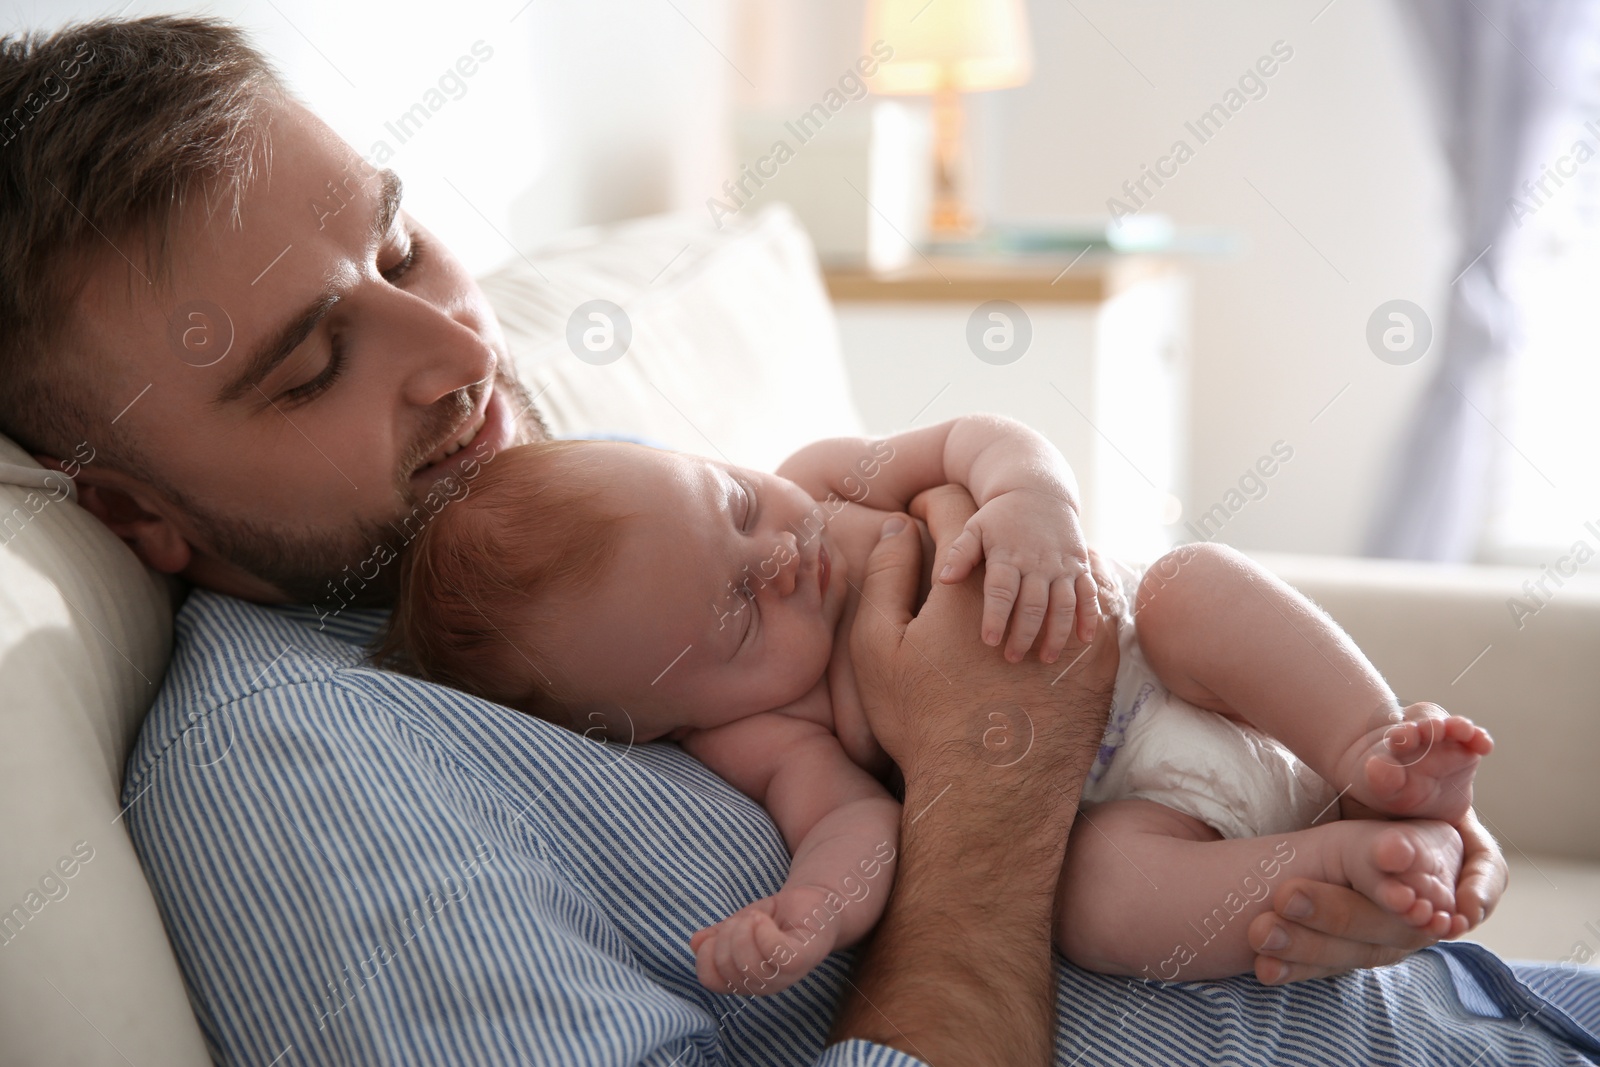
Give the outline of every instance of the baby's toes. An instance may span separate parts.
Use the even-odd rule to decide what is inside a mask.
[[[1418,857],[1417,849],[1408,835],[1397,828],[1391,828],[1379,834],[1372,844],[1372,855],[1374,864],[1381,870],[1393,874],[1399,874],[1409,871]]]
[[[1362,772],[1367,787],[1376,799],[1384,799],[1393,797],[1403,789],[1409,778],[1398,754],[1391,752],[1384,754],[1370,756],[1363,765]]]
[[[1414,895],[1413,903],[1407,908],[1397,912],[1407,923],[1415,927],[1427,927],[1438,913],[1431,902],[1423,897]]]
[[[1418,896],[1429,901],[1436,910],[1447,913],[1453,912],[1455,908],[1454,887],[1440,875],[1429,873],[1422,881],[1420,885],[1415,885]]]
[[[1384,736],[1389,751],[1403,763],[1413,762],[1433,744],[1433,724],[1439,720],[1422,720],[1397,723],[1386,729]]]
[[[1439,939],[1455,936],[1452,932],[1455,928],[1457,916],[1447,911],[1436,911],[1432,919],[1425,928],[1428,935]]]
[[[1420,898],[1404,916],[1408,924],[1435,937],[1442,937],[1451,928],[1451,916],[1449,912],[1435,908],[1432,903]]]
[[[1486,730],[1470,720],[1459,716],[1452,716],[1449,721],[1447,736],[1475,754],[1482,756],[1492,752],[1494,745],[1492,738]]]
[[[1419,904],[1426,904],[1410,885],[1393,878],[1384,878],[1376,887],[1374,898],[1375,903],[1410,922],[1412,913]],[[1431,914],[1432,906],[1427,904],[1427,913]]]

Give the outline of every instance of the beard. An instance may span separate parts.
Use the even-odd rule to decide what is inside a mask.
[[[390,566],[416,534],[415,520],[425,523],[438,509],[429,510],[410,483],[409,473],[421,464],[430,445],[420,445],[409,451],[397,476],[396,494],[401,502],[392,516],[378,520],[354,519],[348,527],[336,529],[247,520],[213,511],[203,502],[186,496],[174,486],[158,486],[189,518],[210,553],[282,592],[292,602],[342,609],[348,607],[385,607],[392,604],[398,585],[398,567]],[[551,434],[526,387],[497,367],[494,384],[517,414],[513,446],[548,439]],[[464,389],[439,403],[426,432],[419,434],[419,442],[437,441],[476,407]],[[447,475],[430,486],[427,493],[446,486],[454,475]]]

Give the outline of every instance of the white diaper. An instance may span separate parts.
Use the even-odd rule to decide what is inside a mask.
[[[1123,598],[1105,607],[1120,618],[1120,663],[1115,682],[1111,717],[1082,794],[1084,804],[1133,797],[1151,800],[1197,818],[1230,839],[1257,837],[1301,829],[1337,818],[1336,791],[1279,742],[1256,729],[1195,706],[1170,693],[1155,676],[1138,644],[1131,604],[1143,572],[1103,558],[1123,586]]]

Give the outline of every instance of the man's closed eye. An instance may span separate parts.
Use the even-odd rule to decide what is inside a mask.
[[[322,371],[302,384],[287,389],[280,395],[280,399],[295,404],[305,403],[323,393],[335,383],[343,372],[345,365],[345,351],[342,337],[335,335],[331,338],[329,357]]]
[[[389,284],[397,286],[425,256],[426,246],[419,236],[411,235],[405,255],[394,265],[383,271],[382,275]]]
[[[280,401],[295,404],[305,403],[324,393],[336,383],[345,369],[347,356],[343,337],[335,333],[330,340],[329,356],[321,372],[300,384],[285,389],[279,396]],[[402,280],[414,269],[425,253],[425,244],[419,237],[411,235],[405,255],[397,262],[382,272],[385,282],[398,287]]]

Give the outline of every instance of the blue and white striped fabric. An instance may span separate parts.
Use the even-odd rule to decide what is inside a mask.
[[[229,1065],[392,1064],[912,1065],[917,1059],[864,1041],[825,1047],[826,1033],[851,960],[841,953],[782,995],[745,1000],[712,994],[697,983],[686,941],[693,931],[780,887],[789,857],[766,813],[672,746],[610,747],[452,691],[363,666],[361,646],[380,620],[368,611],[319,622],[310,612],[263,608],[198,590],[179,614],[175,660],[126,770],[127,819],[215,1056]],[[1396,967],[1270,990],[1249,979],[1153,987],[1061,966],[1057,1058],[1061,1064],[1578,1064],[1600,1049],[1560,1010],[1539,1000],[1485,952],[1475,990],[1513,1020],[1483,1018],[1464,1008],[1442,954],[1424,952]],[[1600,1019],[1600,976],[1566,982],[1568,1008]]]

